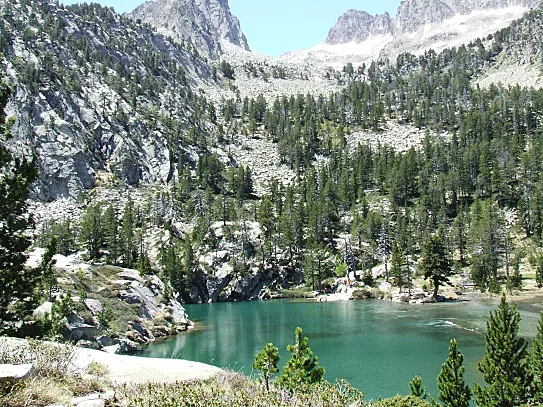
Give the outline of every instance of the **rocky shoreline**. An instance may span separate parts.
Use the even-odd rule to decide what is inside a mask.
[[[194,327],[180,302],[167,292],[172,290],[155,274],[142,276],[138,270],[95,264],[90,264],[81,260],[78,254],[64,256],[56,254],[56,269],[61,273],[52,298],[39,306],[34,312],[34,319],[53,319],[55,304],[63,303],[71,311],[58,323],[62,324],[60,331],[63,340],[74,344],[79,347],[93,349],[115,354],[128,354],[137,352],[141,346],[153,342],[156,338],[172,336]],[[35,266],[41,257],[43,251],[39,249],[32,253],[27,264],[30,267]]]

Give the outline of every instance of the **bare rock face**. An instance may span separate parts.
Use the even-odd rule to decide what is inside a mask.
[[[361,43],[373,37],[391,34],[397,37],[415,32],[428,24],[438,24],[457,16],[468,15],[473,12],[503,9],[516,6],[525,8],[536,7],[540,2],[536,0],[405,0],[398,6],[396,18],[392,19],[388,13],[373,16],[364,11],[349,10],[343,14],[329,32],[325,43],[331,45],[346,44],[352,42]]]
[[[359,43],[364,41],[373,36],[385,35],[393,33],[394,28],[393,21],[388,13],[373,16],[364,11],[349,10],[340,17],[335,25],[330,31],[326,40],[326,43],[333,45],[352,42]]]
[[[280,58],[285,61],[321,64],[340,69],[348,63],[361,66],[377,59],[394,61],[399,54],[406,53],[419,54],[430,49],[438,52],[446,48],[456,47],[487,36],[508,26],[514,21],[521,18],[528,10],[539,6],[540,0],[404,0],[399,4],[395,18],[390,17],[387,13],[373,16],[363,11],[350,10],[344,13],[330,31],[325,41],[308,50],[291,51]]]
[[[190,41],[200,52],[207,56],[216,57],[221,53],[220,41],[225,40],[244,49],[249,50],[247,40],[241,29],[239,21],[230,11],[228,0],[157,0],[146,2],[127,15],[136,21],[140,20],[153,26],[160,32],[180,40]]]
[[[147,25],[138,24],[105,8],[89,8],[85,5],[59,6],[46,2],[29,15],[26,1],[9,0],[10,13],[0,13],[2,36],[9,39],[13,45],[5,55],[5,78],[11,85],[12,93],[5,111],[7,117],[15,119],[7,145],[16,157],[36,157],[39,170],[39,181],[32,187],[31,198],[43,202],[50,202],[61,198],[80,202],[87,192],[111,176],[133,186],[169,182],[175,175],[176,164],[182,156],[191,156],[193,145],[177,150],[179,142],[167,136],[171,122],[160,120],[166,113],[174,118],[179,138],[194,126],[203,129],[213,127],[205,118],[194,118],[199,123],[192,123],[197,88],[205,83],[212,87],[215,82],[210,65],[196,53],[193,46],[185,46],[158,33]],[[50,16],[62,20],[59,35],[78,41],[58,41],[44,23]],[[217,22],[214,33],[228,26],[228,14],[218,12],[214,18]],[[34,41],[22,38],[24,31],[42,33]],[[42,74],[39,79],[25,73],[29,67]],[[80,41],[85,43],[86,57],[80,58]]]
[[[424,25],[432,23],[439,23],[451,18],[456,14],[454,9],[444,1],[436,0],[409,0],[402,3],[398,9],[396,25],[398,34],[402,34],[414,32]]]
[[[440,23],[453,17],[459,15],[468,15],[473,12],[494,10],[517,6],[522,7],[534,7],[538,5],[539,1],[529,0],[407,0],[402,2],[397,11],[396,24],[396,34],[402,34],[413,33],[427,24]]]

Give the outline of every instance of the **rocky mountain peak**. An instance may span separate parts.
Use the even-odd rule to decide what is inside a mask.
[[[463,16],[483,11],[502,9],[513,7],[535,7],[539,4],[539,0],[404,0],[398,8],[396,19],[396,33],[401,34],[412,33],[424,26],[428,24],[440,23],[455,16]]]
[[[438,24],[457,16],[464,16],[483,11],[504,9],[513,7],[526,8],[538,6],[540,0],[403,0],[397,10],[396,17],[392,18],[388,13],[380,14],[373,16],[366,12],[351,9],[343,14],[329,32],[325,43],[329,45],[347,44],[352,42],[361,43],[373,37],[391,34],[397,36],[413,33],[429,24]]]
[[[221,53],[221,40],[225,40],[244,49],[249,50],[248,42],[241,29],[239,21],[230,11],[228,0],[152,0],[146,2],[127,15],[136,21],[140,20],[153,26],[161,33],[179,40],[190,41],[201,54],[215,58]]]
[[[397,11],[396,28],[398,34],[412,33],[424,25],[432,23],[439,23],[453,17],[456,13],[452,7],[444,1],[438,0],[407,0],[402,2]]]
[[[344,13],[330,31],[325,42],[332,45],[352,42],[359,43],[364,41],[373,36],[392,34],[393,28],[393,21],[388,13],[373,16],[364,11],[359,11],[351,9]]]

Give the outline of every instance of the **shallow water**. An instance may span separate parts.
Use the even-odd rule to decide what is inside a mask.
[[[257,374],[250,369],[255,356],[268,341],[279,347],[281,358],[280,367],[289,359],[286,345],[294,342],[294,331],[297,326],[302,327],[304,335],[309,337],[309,345],[327,371],[325,377],[329,382],[342,377],[365,393],[368,399],[409,393],[408,383],[416,375],[421,376],[428,392],[437,397],[436,378],[448,354],[448,345],[451,338],[456,338],[459,348],[465,357],[466,379],[471,385],[475,381],[482,381],[477,371],[477,362],[482,359],[484,352],[484,330],[489,312],[497,306],[497,300],[475,298],[466,302],[421,305],[401,304],[377,300],[330,302],[283,300],[261,302],[217,303],[185,306],[190,317],[197,323],[197,328],[183,335],[150,345],[141,355],[150,357],[179,358],[202,362],[242,372],[248,375]],[[541,304],[519,304],[522,315],[521,334],[534,337]]]

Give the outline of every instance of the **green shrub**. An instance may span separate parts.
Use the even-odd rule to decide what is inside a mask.
[[[357,300],[359,300],[373,298],[374,296],[371,290],[364,288],[363,288],[355,290],[352,294],[352,297]]]
[[[488,290],[491,293],[496,294],[500,294],[502,291],[501,285],[498,279],[492,278],[489,283]]]
[[[87,373],[98,377],[102,377],[108,374],[109,372],[109,368],[105,365],[95,361],[93,361],[89,363],[89,364],[86,368]]]
[[[115,319],[115,315],[112,308],[109,306],[104,306],[102,310],[97,315],[98,320],[100,324],[108,328],[112,328]]]
[[[417,397],[411,395],[403,396],[398,395],[391,398],[380,400],[373,405],[376,407],[431,407],[431,404],[427,401]]]
[[[363,275],[362,278],[362,283],[366,286],[370,287],[374,287],[375,283],[371,270],[366,270]]]
[[[314,296],[313,291],[308,287],[304,287],[300,288],[296,288],[286,289],[281,292],[282,296],[285,298],[313,298]]]
[[[167,407],[190,406],[237,407],[260,407],[264,406],[285,407],[299,406],[316,407],[342,407],[346,406],[359,407],[364,407],[363,394],[344,381],[339,381],[334,384],[323,382],[311,386],[311,391],[303,391],[290,394],[279,388],[272,386],[268,393],[262,386],[242,375],[231,372],[224,372],[208,382],[200,382],[169,384],[153,384],[134,386],[124,386],[117,389],[116,395],[119,405],[127,405],[133,407]]]
[[[286,346],[291,355],[291,357],[283,369],[277,383],[280,386],[290,391],[302,391],[315,384],[322,382],[324,377],[325,371],[323,367],[318,365],[318,357],[314,356],[308,344],[308,338],[303,336],[301,327],[297,327],[295,333],[295,344]]]

